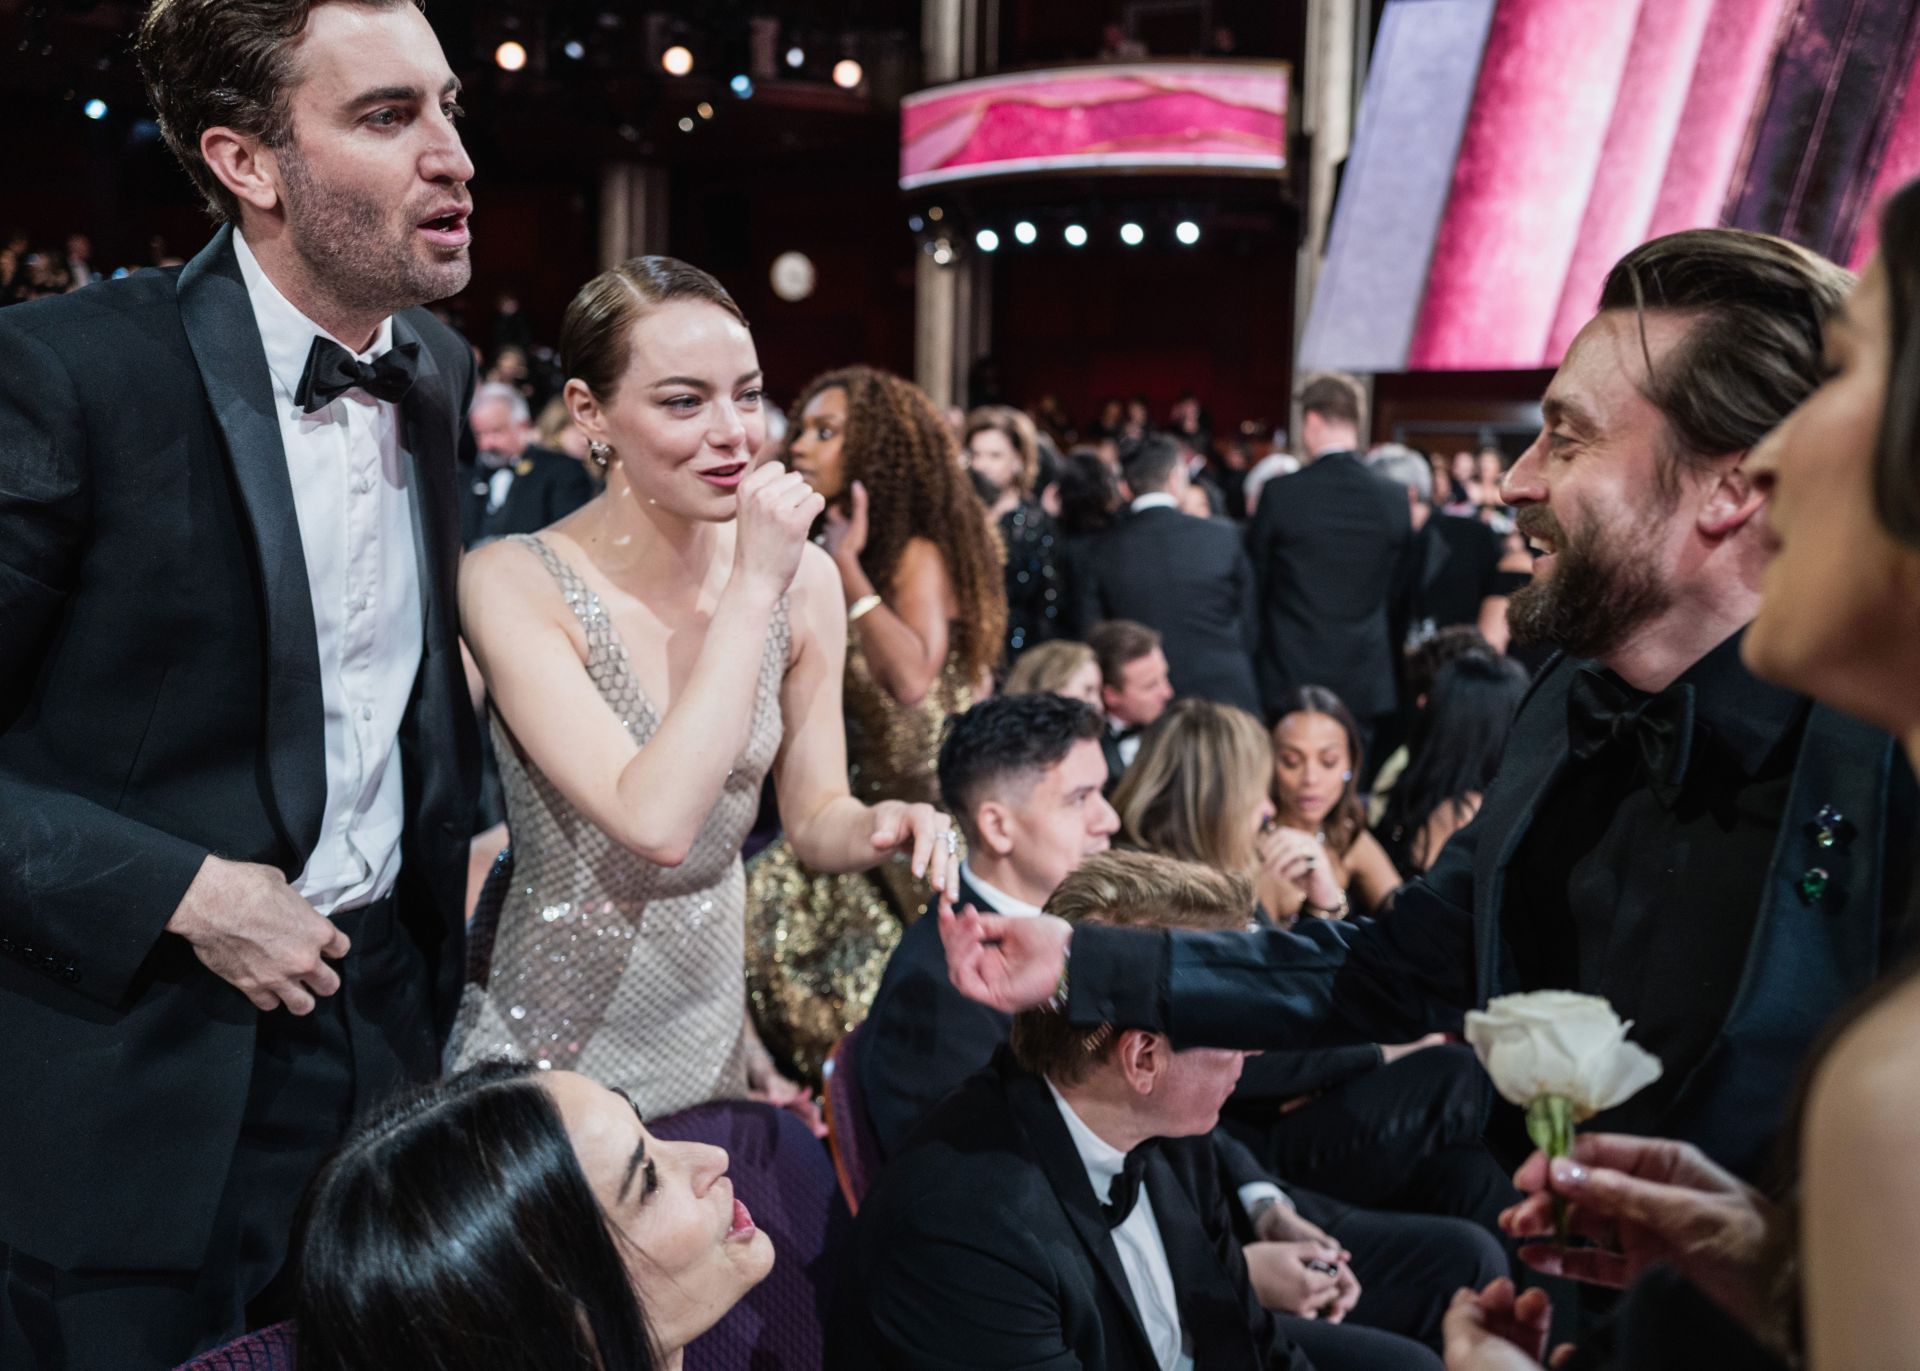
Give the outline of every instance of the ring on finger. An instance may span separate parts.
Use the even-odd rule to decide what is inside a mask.
[[[957,855],[958,841],[957,833],[953,827],[949,826],[944,831],[943,836],[949,857]]]

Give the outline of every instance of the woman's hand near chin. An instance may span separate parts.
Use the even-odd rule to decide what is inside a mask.
[[[738,490],[738,526],[734,552],[733,583],[776,599],[790,588],[800,565],[810,529],[826,503],[799,474],[787,471],[779,462],[768,462],[747,473]]]

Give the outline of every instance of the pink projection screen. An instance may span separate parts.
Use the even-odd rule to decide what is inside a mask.
[[[1290,75],[1287,63],[1193,62],[1106,65],[1008,74],[937,87],[907,97],[902,104],[900,187],[908,190],[979,179],[1043,173],[1133,173],[1279,176],[1285,172],[1287,97]]]

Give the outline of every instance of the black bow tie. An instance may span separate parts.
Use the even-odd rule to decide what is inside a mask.
[[[1126,725],[1116,730],[1110,730],[1115,741],[1120,742],[1139,737],[1144,733],[1146,725]]]
[[[395,345],[371,363],[363,363],[339,344],[316,334],[294,399],[305,413],[311,414],[353,388],[359,389],[381,401],[398,402],[408,393],[415,379],[419,346],[411,342]]]
[[[1638,749],[1655,796],[1670,807],[1686,775],[1692,744],[1694,705],[1692,685],[1676,684],[1653,696],[1623,687],[1595,670],[1583,668],[1576,674],[1569,693],[1569,736],[1572,757],[1582,761],[1591,760],[1608,747],[1631,737]]]
[[[1109,1229],[1118,1228],[1132,1212],[1138,1197],[1145,1168],[1152,1152],[1151,1144],[1141,1144],[1126,1155],[1122,1171],[1110,1182],[1109,1198],[1101,1207]]]

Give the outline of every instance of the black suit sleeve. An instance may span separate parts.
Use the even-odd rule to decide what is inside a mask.
[[[917,1123],[966,1078],[986,1065],[1007,1035],[1007,1027],[996,1013],[961,996],[946,979],[944,960],[936,967],[914,966],[877,1005],[863,1033],[857,1068],[867,1109],[883,1158],[896,1155]]]
[[[1258,652],[1260,634],[1259,611],[1259,596],[1251,560],[1242,547],[1235,546],[1234,575],[1238,585],[1240,623],[1243,643],[1250,659]]]
[[[0,764],[0,943],[0,949],[105,1004],[117,1003],[208,853],[79,796],[37,787]],[[0,323],[0,731],[24,708],[75,586],[88,533],[86,428],[71,378],[62,362],[40,342]]]
[[[1159,932],[1088,924],[1074,929],[1069,970],[1068,1018],[1078,1024],[1112,1023],[1170,1033],[1178,1047],[1207,1046],[1248,1049],[1298,1049],[1328,1042],[1402,1042],[1434,1030],[1455,1031],[1478,997],[1471,885],[1477,821],[1450,840],[1429,873],[1403,887],[1391,907],[1377,919],[1340,922],[1307,920],[1290,932],[1273,928],[1244,933]]]
[[[550,524],[576,511],[590,501],[598,492],[582,464],[572,458],[563,456],[561,461],[554,464],[552,476],[549,481],[544,523]]]
[[[873,1348],[884,1371],[1087,1371],[1067,1340],[1046,1254],[1012,1205],[987,1202],[975,1191],[963,1196],[937,1193],[925,1196],[900,1213],[876,1259],[865,1294]]]
[[[1384,1057],[1377,1043],[1358,1044],[1292,1051],[1267,1051],[1247,1060],[1233,1097],[1240,1100],[1281,1102],[1336,1087],[1382,1065]]]

